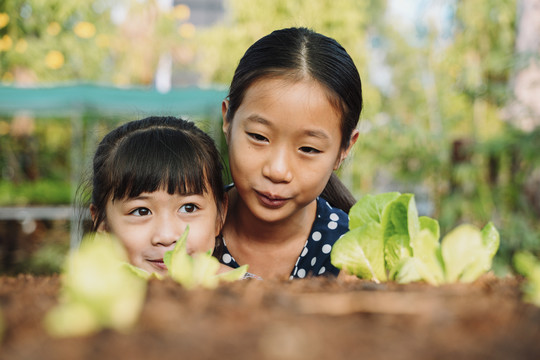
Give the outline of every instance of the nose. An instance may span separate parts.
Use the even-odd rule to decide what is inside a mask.
[[[293,178],[293,174],[289,156],[287,149],[284,147],[278,147],[275,151],[269,152],[268,157],[263,167],[263,176],[264,176],[273,182],[276,183],[290,182]]]
[[[185,226],[178,224],[178,220],[173,219],[169,217],[162,216],[155,224],[151,242],[153,246],[159,246],[168,247],[175,244],[182,234]]]

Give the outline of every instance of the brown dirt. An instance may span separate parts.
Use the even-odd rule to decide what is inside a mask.
[[[435,287],[422,284],[378,284],[362,281],[343,281],[323,279],[310,279],[281,282],[247,280],[222,285],[214,290],[199,289],[188,291],[170,280],[150,280],[146,303],[137,324],[128,334],[105,330],[88,337],[61,339],[50,338],[42,328],[41,322],[46,311],[56,304],[60,282],[58,276],[40,276],[20,275],[16,277],[0,277],[0,308],[3,313],[5,329],[0,349],[1,359],[236,359],[371,359],[540,359],[540,308],[521,302],[520,282],[512,278],[501,279],[488,275],[475,283]]]

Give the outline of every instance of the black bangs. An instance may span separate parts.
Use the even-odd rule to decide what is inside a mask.
[[[137,131],[123,139],[118,145],[112,157],[110,184],[116,184],[112,192],[113,199],[131,198],[139,195],[144,192],[152,192],[165,188],[170,195],[177,193],[182,195],[195,194],[201,194],[207,191],[206,186],[206,179],[210,169],[205,169],[205,164],[210,164],[209,159],[205,159],[205,155],[187,132],[165,128]]]

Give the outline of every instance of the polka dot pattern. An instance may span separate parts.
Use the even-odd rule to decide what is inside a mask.
[[[230,264],[232,260],[232,256],[229,254],[227,253],[223,255],[222,258],[224,264]]]
[[[348,218],[347,214],[340,210],[332,207],[325,199],[317,198],[317,215],[307,242],[300,255],[291,274],[292,278],[302,278],[307,276],[336,275],[339,273],[339,269],[335,268],[331,263],[330,256],[333,244],[348,230]]]

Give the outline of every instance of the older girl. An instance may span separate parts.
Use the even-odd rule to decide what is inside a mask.
[[[348,230],[348,210],[355,200],[333,173],[341,164],[358,138],[357,125],[362,107],[361,80],[354,62],[340,44],[333,39],[305,28],[291,28],[275,31],[254,43],[243,56],[235,72],[228,96],[222,103],[223,129],[228,144],[230,169],[234,184],[230,192],[229,210],[222,233],[224,248],[220,258],[222,263],[234,267],[248,263],[251,272],[263,278],[302,278],[309,275],[337,275],[339,270],[330,263],[330,252],[335,241]]]

